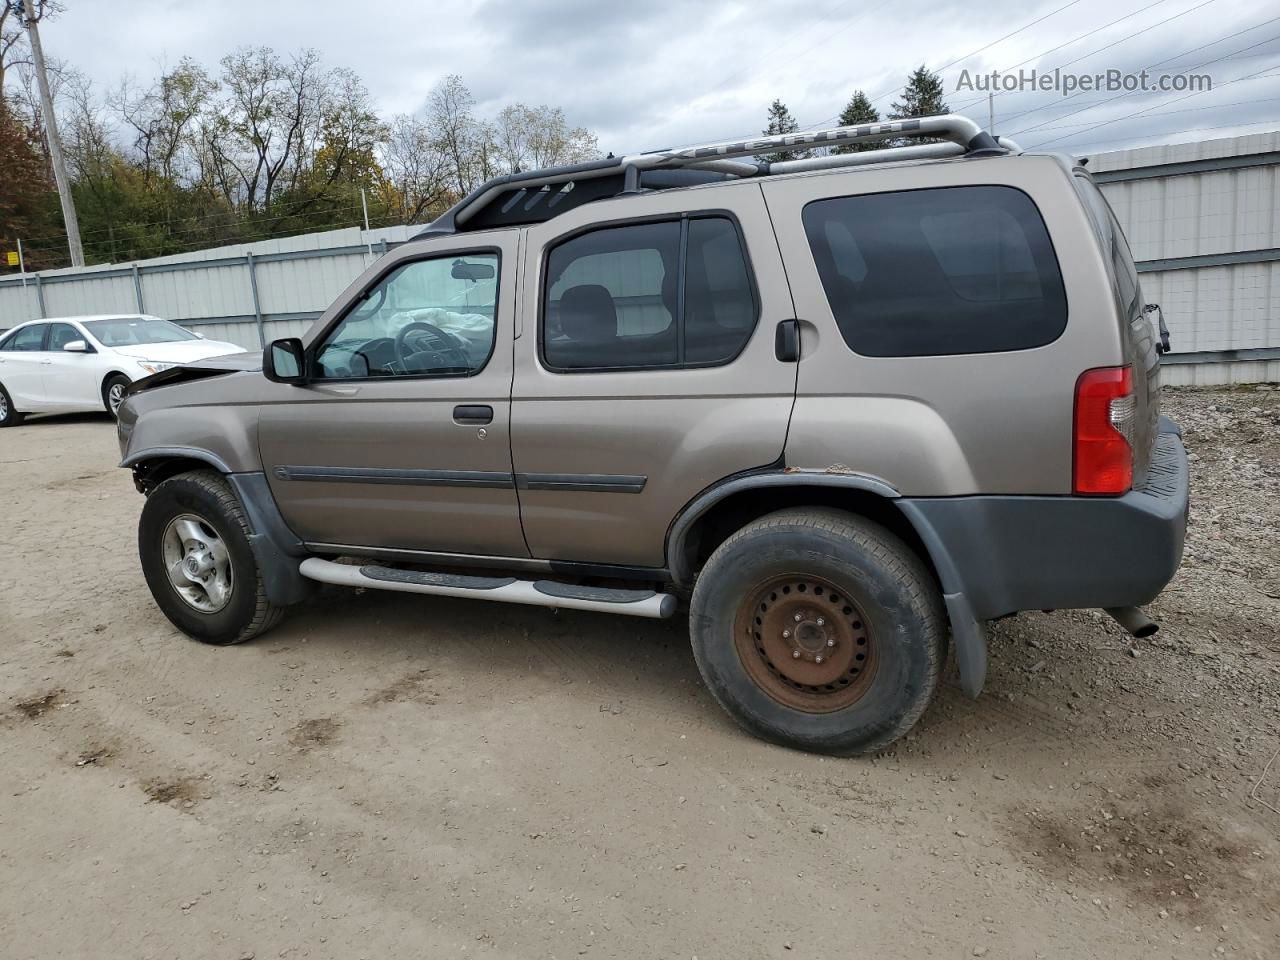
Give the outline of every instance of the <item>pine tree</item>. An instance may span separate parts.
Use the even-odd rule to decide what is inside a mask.
[[[785,104],[779,99],[775,99],[768,108],[768,124],[762,132],[766,137],[796,133],[799,129],[798,121],[794,118]],[[813,154],[808,150],[792,150],[756,156],[762,162],[779,162],[789,160],[807,158]]]
[[[840,126],[853,126],[880,122],[880,115],[862,90],[857,90],[839,116]],[[860,152],[882,148],[886,145],[884,141],[877,141],[842,145],[832,148],[832,153],[841,154]]]
[[[910,74],[902,93],[902,100],[893,104],[892,119],[904,119],[931,116],[949,113],[950,109],[945,102],[943,83],[938,75],[930,71],[923,64]]]

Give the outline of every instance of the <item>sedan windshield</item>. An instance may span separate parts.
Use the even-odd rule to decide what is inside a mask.
[[[105,347],[118,347],[142,344],[165,343],[199,339],[195,335],[164,319],[145,317],[132,317],[87,321],[83,324]]]

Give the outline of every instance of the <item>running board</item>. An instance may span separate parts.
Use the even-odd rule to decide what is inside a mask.
[[[546,580],[531,581],[508,577],[487,577],[398,569],[376,565],[354,566],[312,557],[302,561],[299,569],[303,576],[324,583],[363,588],[489,600],[500,602],[586,610],[651,618],[669,618],[675,611],[677,603],[675,596],[650,590],[600,588],[574,585]]]

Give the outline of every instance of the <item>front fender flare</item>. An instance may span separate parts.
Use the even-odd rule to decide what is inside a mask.
[[[224,475],[232,473],[231,469],[222,458],[211,452],[202,448],[183,446],[162,446],[147,448],[130,453],[118,465],[123,468],[130,468],[144,461],[168,458],[177,458],[197,460],[206,463]]]

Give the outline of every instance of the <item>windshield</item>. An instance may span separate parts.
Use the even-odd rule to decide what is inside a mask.
[[[98,341],[107,347],[117,347],[144,344],[178,342],[198,339],[195,335],[168,321],[159,318],[145,317],[122,318],[88,321],[84,324]]]

